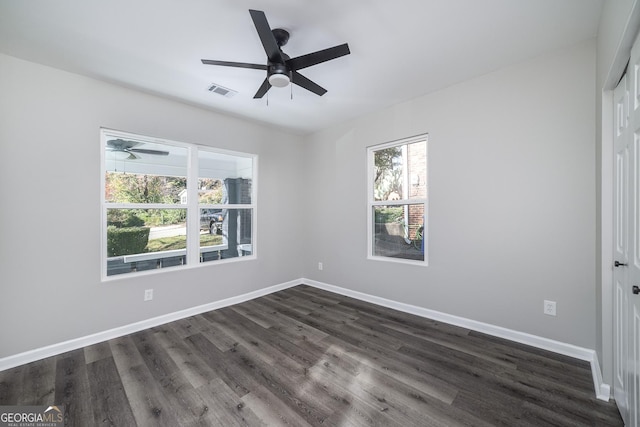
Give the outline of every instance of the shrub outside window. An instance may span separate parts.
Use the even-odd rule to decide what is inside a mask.
[[[195,266],[205,262],[225,260],[236,258],[249,259],[254,258],[255,182],[253,176],[257,159],[255,155],[217,150],[209,147],[175,142],[103,129],[101,135],[103,153],[103,278],[171,267]]]
[[[368,258],[373,259],[427,265],[428,234],[427,217],[427,134],[415,137],[374,146],[368,148],[368,222],[369,226],[368,239]]]

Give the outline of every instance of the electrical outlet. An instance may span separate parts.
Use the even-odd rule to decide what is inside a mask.
[[[318,270],[323,270],[323,264],[322,262],[318,262]]]
[[[153,299],[153,289],[146,289],[144,292],[144,301],[149,301]]]
[[[543,310],[544,314],[552,316],[556,316],[556,302],[554,301],[544,300],[544,306]]]

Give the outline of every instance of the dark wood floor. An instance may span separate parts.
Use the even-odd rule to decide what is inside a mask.
[[[274,294],[0,372],[0,405],[66,405],[67,426],[185,426],[284,425],[297,427],[309,425],[340,426],[547,426],[622,426],[615,404],[596,400],[588,363],[305,286],[297,286]]]

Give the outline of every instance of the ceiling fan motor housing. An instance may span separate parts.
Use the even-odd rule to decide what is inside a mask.
[[[290,36],[289,32],[281,28],[274,28],[276,29],[272,29],[272,35],[273,33],[275,39],[278,46],[281,47],[287,44],[288,41]]]

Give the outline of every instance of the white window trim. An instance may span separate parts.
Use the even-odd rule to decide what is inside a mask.
[[[258,155],[254,154],[217,148],[206,145],[186,143],[105,128],[100,128],[101,185],[100,189],[101,211],[101,233],[100,248],[101,282],[107,282],[163,273],[180,269],[200,268],[236,262],[248,261],[257,259],[257,221]],[[105,197],[106,171],[106,148],[107,136],[120,138],[141,139],[146,141],[186,148],[188,152],[187,177],[187,204],[136,204],[106,203]],[[154,259],[161,255],[171,256],[180,255],[185,251],[187,256],[185,265],[165,267],[158,269],[112,275],[107,276],[107,210],[113,208],[168,209],[187,209],[187,248],[182,250],[157,252]],[[198,200],[198,150],[240,157],[250,158],[252,162],[251,204],[199,205]],[[225,209],[251,209],[252,213],[251,219],[252,237],[250,248],[251,255],[224,259],[213,262],[200,262],[201,253],[213,250],[223,250],[227,248],[225,244],[213,246],[200,247],[200,241],[196,234],[200,228],[200,208],[218,207]],[[127,256],[132,259],[144,260],[146,253]]]
[[[429,265],[429,221],[429,181],[428,149],[429,141],[427,133],[401,139],[385,143],[378,144],[367,147],[367,248],[367,260],[390,262],[398,264],[405,264],[425,267]],[[374,164],[374,152],[388,148],[414,143],[420,141],[425,141],[426,183],[426,198],[419,198],[396,200],[376,201],[374,193],[374,177],[375,173]],[[378,206],[402,206],[410,204],[424,204],[423,225],[424,261],[374,255],[373,250],[374,237],[373,232],[373,207]]]

